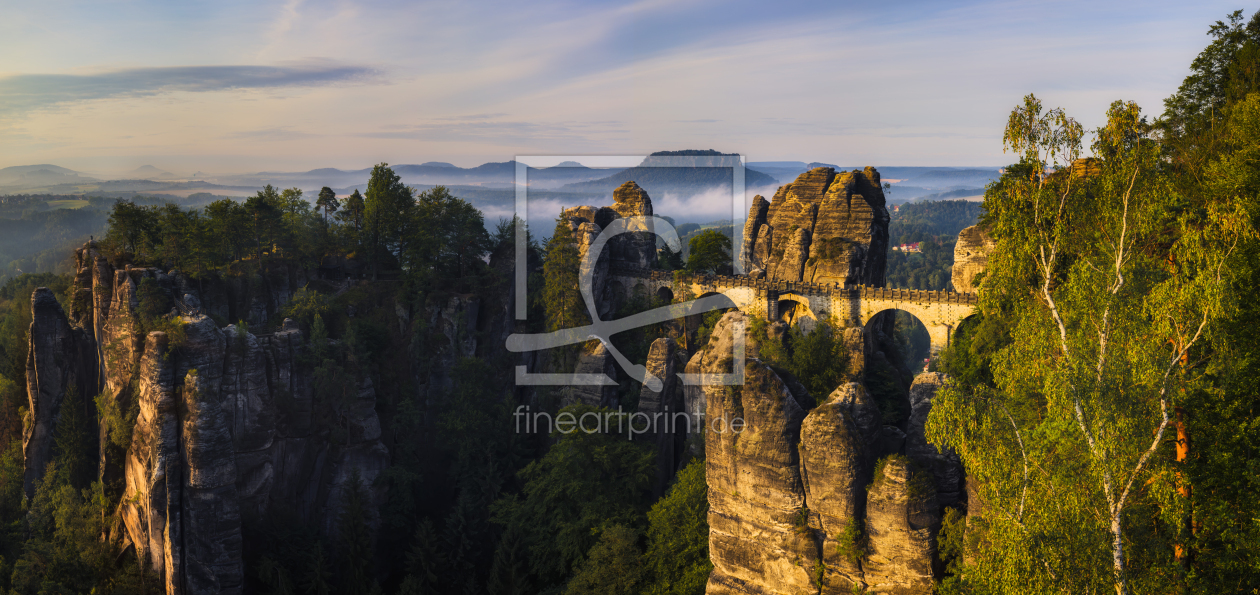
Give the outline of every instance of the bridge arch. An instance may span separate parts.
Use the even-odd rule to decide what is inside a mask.
[[[663,284],[656,291],[655,295],[658,301],[668,304],[674,302],[674,294],[672,288]]]
[[[894,340],[898,352],[903,353],[906,359],[903,363],[916,373],[925,370],[929,359],[937,353],[934,340],[924,321],[914,314],[899,308],[890,308],[877,312],[871,316],[864,325],[868,333],[881,332]],[[903,339],[908,342],[909,351],[905,352],[901,347],[899,341]],[[873,344],[868,342],[864,348],[871,349]]]
[[[777,319],[790,325],[799,325],[805,333],[811,332],[818,322],[818,314],[811,308],[810,301],[807,297],[792,293],[782,293],[777,296],[777,301],[775,311]]]

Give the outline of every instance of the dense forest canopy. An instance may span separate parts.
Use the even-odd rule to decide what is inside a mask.
[[[889,248],[907,244],[919,244],[919,252],[906,252],[890,249],[887,259],[887,286],[893,288],[936,290],[952,289],[950,282],[954,248],[960,231],[976,223],[984,211],[980,202],[957,200],[953,201],[925,201],[900,205],[892,215],[889,226]]]

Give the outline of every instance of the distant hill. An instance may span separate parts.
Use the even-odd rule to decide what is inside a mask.
[[[39,172],[48,172],[66,175],[80,175],[76,171],[50,164],[42,164],[38,165],[12,166],[0,169],[0,178],[16,177],[30,173]]]
[[[69,184],[90,181],[94,181],[94,178],[87,177],[73,170],[50,164],[12,166],[0,170],[0,187],[4,187],[5,191],[12,192],[26,190],[60,184]]]

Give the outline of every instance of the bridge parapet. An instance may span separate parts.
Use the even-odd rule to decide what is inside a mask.
[[[825,295],[872,300],[905,301],[924,303],[941,303],[967,305],[974,305],[979,302],[977,294],[937,290],[894,289],[868,286],[843,286],[839,284],[827,284],[760,279],[743,276],[677,274],[666,271],[616,267],[611,272],[612,276],[633,277],[671,283],[677,281],[682,283],[720,287],[748,287],[761,290],[770,290],[780,293],[794,293],[810,295]]]

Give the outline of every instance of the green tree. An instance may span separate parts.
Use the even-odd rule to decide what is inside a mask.
[[[139,259],[146,257],[152,246],[153,238],[157,235],[159,227],[158,213],[156,208],[138,205],[130,200],[120,200],[115,203],[109,218],[109,230],[106,236],[106,242],[115,246],[118,251],[130,254]]]
[[[1165,437],[1183,395],[1210,389],[1208,378],[1186,360],[1196,357],[1237,302],[1230,265],[1238,258],[1236,246],[1255,235],[1236,205],[1222,204],[1194,213],[1183,211],[1160,166],[1160,151],[1135,103],[1114,102],[1092,148],[1099,161],[1078,162],[1082,128],[1059,109],[1043,113],[1040,101],[1030,94],[1011,114],[1004,141],[1023,158],[986,196],[985,206],[998,243],[987,273],[981,307],[986,316],[1012,313],[1012,341],[992,362],[994,386],[947,386],[937,395],[928,424],[929,440],[957,449],[985,504],[983,548],[963,578],[998,592],[1115,589],[1118,594],[1157,589],[1171,565],[1170,520],[1181,513],[1166,487],[1172,471]]]
[[[446,571],[446,559],[432,521],[425,517],[417,525],[412,545],[406,556],[407,575],[400,588],[400,593],[407,595],[436,595],[441,593],[441,579]]]
[[[330,188],[326,186],[320,190],[316,204],[317,209],[323,210],[324,214],[324,220],[326,223],[330,216],[338,210],[340,203],[336,196],[336,193]]]
[[[638,546],[638,534],[635,530],[623,525],[615,525],[606,529],[601,533],[599,541],[592,547],[586,560],[582,563],[578,572],[569,582],[565,591],[565,595],[637,595],[644,576],[644,572],[640,562],[640,552]]]
[[[732,270],[731,251],[732,247],[731,238],[715,230],[706,230],[689,240],[689,254],[686,267],[687,272],[699,274],[709,274],[730,275]]]
[[[666,495],[652,507],[648,514],[649,527],[647,533],[648,547],[642,563],[651,573],[651,582],[644,591],[645,595],[703,595],[712,566],[708,553],[709,537],[707,487],[705,477],[705,460],[695,459],[678,473],[674,484]]]
[[[565,218],[559,217],[554,232],[546,245],[546,255],[543,266],[545,283],[543,295],[548,331],[552,331],[580,326],[591,322],[578,288],[581,255],[577,245],[577,239]]]
[[[380,255],[386,253],[394,254],[400,259],[405,247],[415,208],[415,199],[412,189],[403,184],[400,177],[384,162],[373,167],[364,201],[364,230],[367,235],[373,279],[378,276]]]
[[[263,253],[272,253],[282,233],[282,226],[283,216],[281,195],[275,188],[268,184],[260,191],[246,200],[244,208],[250,220],[250,227],[254,241],[255,263],[259,270],[263,270]]]
[[[556,587],[565,584],[596,543],[603,529],[619,525],[638,530],[650,505],[655,465],[653,451],[641,444],[626,440],[624,434],[588,433],[578,430],[561,436],[543,458],[528,465],[518,474],[524,484],[520,496],[505,496],[494,503],[494,522],[505,526],[505,531],[518,531],[529,554],[529,566],[535,585]],[[586,413],[603,415],[609,411],[577,405],[563,410],[579,419]]]
[[[1214,40],[1190,63],[1191,74],[1184,79],[1177,92],[1165,100],[1165,111],[1159,123],[1167,153],[1175,166],[1189,175],[1182,187],[1201,186],[1205,179],[1200,177],[1208,163],[1229,149],[1225,130],[1231,106],[1252,93],[1260,90],[1260,10],[1244,26],[1242,10],[1236,10],[1227,16],[1227,21],[1218,21],[1210,27],[1208,34]]]
[[[365,208],[364,199],[357,188],[344,201],[342,210],[336,213],[335,217],[351,227],[356,231],[362,230],[363,226]]]
[[[367,595],[375,581],[372,577],[373,555],[372,540],[368,520],[368,505],[366,491],[357,468],[350,473],[348,485],[343,491],[345,500],[338,521],[342,570],[340,578],[341,592],[353,595]]]
[[[413,224],[408,227],[407,252],[404,258],[404,266],[425,286],[442,286],[464,278],[484,264],[482,260],[492,245],[481,214],[473,205],[452,195],[445,186],[436,186],[417,195]]]

